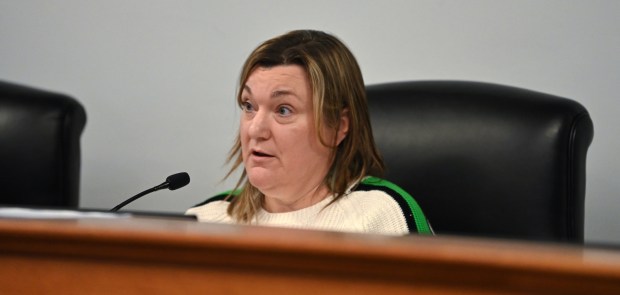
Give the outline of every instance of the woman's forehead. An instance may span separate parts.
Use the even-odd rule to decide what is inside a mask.
[[[311,92],[310,82],[305,71],[301,66],[295,65],[282,65],[284,66],[266,67],[260,67],[254,70],[249,76],[242,88],[242,92],[251,95],[267,95],[273,98],[290,95],[303,96],[309,95]]]

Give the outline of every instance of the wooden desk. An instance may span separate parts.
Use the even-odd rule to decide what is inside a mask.
[[[204,224],[188,221],[157,218],[124,218],[119,219],[31,220],[0,219],[0,294],[287,294],[382,294],[443,293],[475,294],[484,293],[593,294],[620,294],[620,252],[552,245],[447,237],[389,237],[273,228]]]

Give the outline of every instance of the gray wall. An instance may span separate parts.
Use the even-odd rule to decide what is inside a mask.
[[[620,242],[619,161],[616,151],[620,150],[618,134],[620,102],[616,99],[620,76],[620,1],[538,1],[453,0],[435,1],[199,1],[127,0],[97,1],[68,0],[62,1],[4,0],[0,2],[0,79],[67,93],[79,99],[87,108],[88,122],[82,141],[83,152],[81,206],[85,208],[110,208],[126,198],[160,182],[171,173],[187,170],[193,178],[190,186],[175,192],[160,192],[134,203],[128,209],[179,212],[215,193],[230,187],[233,181],[219,182],[227,170],[223,160],[235,134],[238,113],[233,99],[238,72],[245,57],[260,41],[293,29],[314,28],[334,33],[347,43],[359,59],[367,83],[402,80],[439,79],[479,80],[522,87],[576,99],[589,109],[595,124],[595,138],[589,153],[586,211],[586,239],[591,242],[609,241]]]

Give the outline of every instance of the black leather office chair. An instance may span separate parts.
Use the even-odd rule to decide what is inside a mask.
[[[418,200],[437,234],[446,234],[548,241],[583,243],[586,154],[593,137],[593,125],[587,110],[577,102],[568,99],[517,88],[476,82],[438,81],[422,81],[381,84],[368,86],[369,107],[375,139],[388,167],[386,178],[400,185]]]
[[[46,207],[78,208],[79,199],[80,149],[80,137],[86,121],[85,110],[77,101],[67,96],[0,81],[0,205]]]

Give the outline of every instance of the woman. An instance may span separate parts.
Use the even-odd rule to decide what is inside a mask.
[[[245,62],[240,76],[237,101],[242,110],[238,137],[227,160],[233,164],[228,176],[240,166],[244,169],[236,189],[210,199],[186,212],[196,215],[200,221],[281,226],[339,231],[375,233],[398,235],[410,233],[432,233],[423,213],[411,196],[395,185],[375,177],[383,175],[384,165],[374,143],[368,112],[363,78],[355,58],[343,43],[333,36],[319,31],[293,31],[266,41],[255,49]]]

